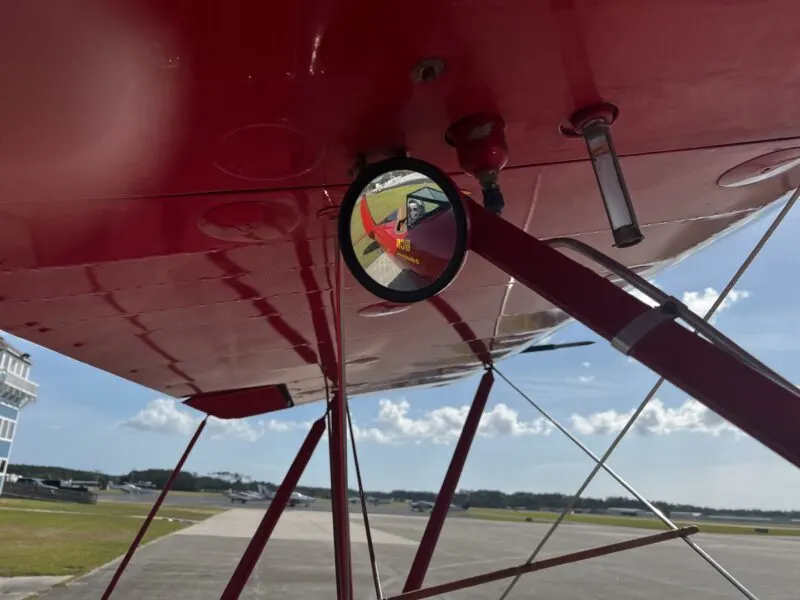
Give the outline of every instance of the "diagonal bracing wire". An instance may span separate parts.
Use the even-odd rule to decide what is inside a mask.
[[[360,500],[364,522],[367,543],[372,572],[376,595],[376,600],[381,600],[384,598],[381,585],[376,556],[373,543],[362,479],[358,457],[355,438],[355,431],[353,427],[349,405],[348,404],[346,414],[349,427],[352,451],[358,486]]]
[[[613,471],[605,467],[605,463],[660,388],[665,380],[662,376],[653,387],[599,460],[594,454],[590,453],[593,459],[597,461],[594,468],[546,533],[529,558],[526,564],[531,564],[569,512],[570,513],[578,499],[594,478],[601,468],[613,475]],[[800,195],[800,188],[797,188],[770,226],[731,279],[703,318],[707,322],[718,309],[794,205]],[[756,596],[739,582],[706,553],[694,544],[692,548],[744,595],[750,600],[759,600]],[[509,584],[498,600],[505,600],[521,578],[518,574]],[[619,478],[615,476],[616,479],[638,497],[636,493]],[[667,518],[659,511],[653,512],[663,520]],[[501,377],[509,383],[507,378],[498,372]],[[666,524],[675,527],[667,519]],[[556,425],[560,430],[565,431],[562,427]]]
[[[545,418],[564,434],[598,465],[602,460],[565,428],[561,424],[514,384],[501,372],[494,368],[495,372],[526,400]],[[601,467],[630,493],[641,502],[672,530],[677,530],[680,528],[645,497],[641,494],[604,462]],[[757,598],[750,592],[712,557],[688,536],[683,536],[682,539],[700,556],[714,568],[726,579],[749,598],[753,599]]]

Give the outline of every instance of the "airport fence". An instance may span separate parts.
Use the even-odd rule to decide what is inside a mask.
[[[65,488],[44,487],[26,483],[14,483],[6,482],[3,489],[3,497],[26,499],[33,499],[60,502],[69,502],[87,504],[97,504],[97,493],[89,491],[72,490]]]

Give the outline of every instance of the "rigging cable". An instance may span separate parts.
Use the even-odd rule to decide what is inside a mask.
[[[495,368],[492,369],[539,412],[547,420],[563,433],[576,445],[597,464],[601,464],[601,459],[519,388],[510,381],[505,375]],[[679,530],[678,526],[672,521],[659,509],[604,462],[602,468],[665,524],[672,530]],[[680,537],[700,556],[751,600],[757,598],[751,593],[720,564],[688,536]]]
[[[594,478],[601,468],[605,468],[605,463],[665,381],[661,376],[634,412],[575,494],[553,523],[525,564],[529,564],[533,562],[549,539],[564,519],[571,511],[578,499]],[[707,322],[719,308],[768,241],[794,205],[800,195],[800,186],[794,191],[787,203],[773,221],[770,226],[730,280],[703,318]],[[750,600],[759,599],[701,549],[693,547],[704,559],[745,596]],[[499,600],[505,600],[522,576],[518,574],[509,584],[501,595]],[[502,378],[508,381],[501,373]]]
[[[349,404],[346,411],[350,433],[350,437],[354,463],[359,491],[360,500],[364,521],[367,544],[372,571],[377,600],[381,600],[384,598],[381,585],[371,532],[366,504],[360,467],[355,440],[355,431],[353,427]]]

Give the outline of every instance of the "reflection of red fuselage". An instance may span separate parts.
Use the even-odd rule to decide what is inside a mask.
[[[364,230],[402,270],[408,270],[425,280],[426,285],[439,278],[446,268],[451,259],[456,240],[456,229],[450,208],[425,217],[409,229],[398,227],[398,219],[376,225],[364,197],[362,197],[360,210]]]

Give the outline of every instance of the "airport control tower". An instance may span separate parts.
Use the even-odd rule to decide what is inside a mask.
[[[30,373],[32,362],[28,354],[22,353],[14,348],[4,339],[0,336],[0,495],[2,493],[14,436],[17,429],[19,411],[30,402],[36,399],[38,385],[30,380]]]

